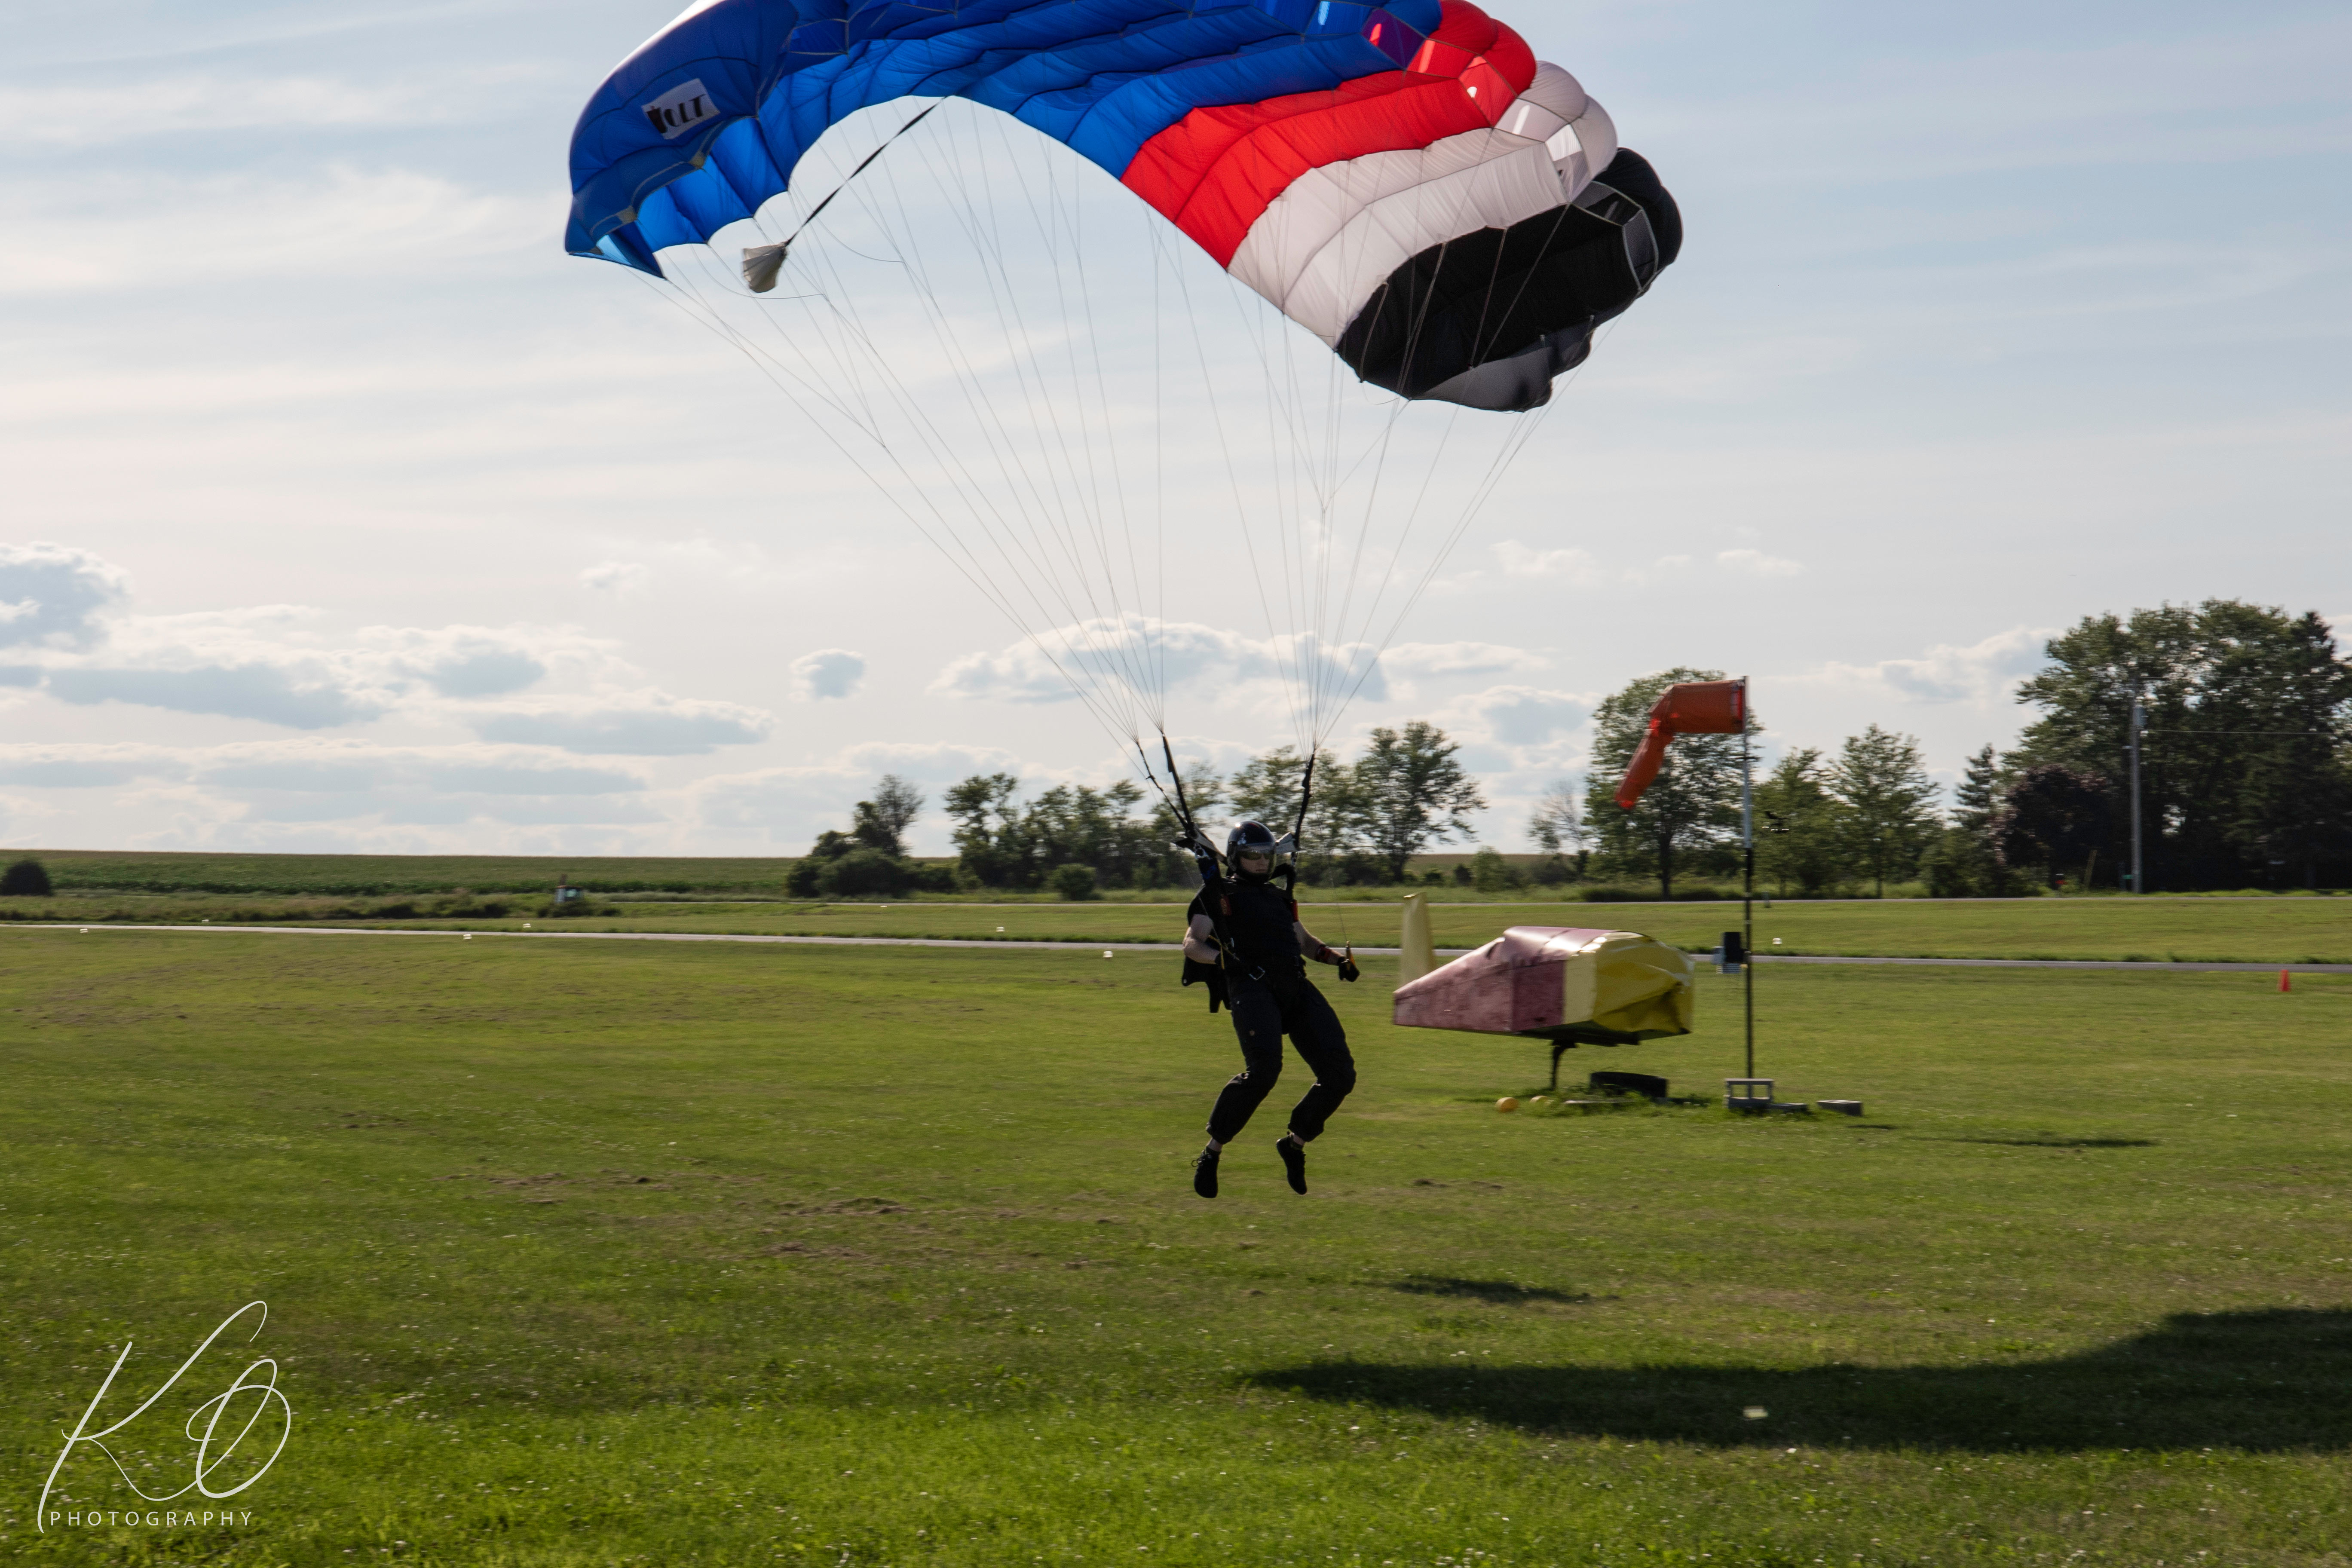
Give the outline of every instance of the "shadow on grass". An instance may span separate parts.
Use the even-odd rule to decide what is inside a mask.
[[[1562,1291],[1540,1287],[1524,1287],[1509,1281],[1430,1276],[1412,1276],[1391,1283],[1388,1288],[1406,1293],[1454,1298],[1468,1298],[1502,1305],[1536,1302],[1580,1303],[1594,1300],[1589,1293]]]
[[[2229,1447],[2258,1451],[2311,1451],[2352,1448],[2352,1311],[2280,1310],[2172,1317],[2156,1331],[2074,1357],[2005,1364],[1870,1367],[1836,1364],[1798,1370],[1673,1364],[1643,1368],[1506,1365],[1470,1367],[1319,1362],[1255,1373],[1250,1383],[1335,1402],[1382,1405],[1542,1432],[1732,1447],[1842,1446],[2019,1451]]]
[[[2134,1138],[2072,1138],[2047,1135],[2024,1137],[1961,1136],[1941,1140],[1966,1143],[2032,1148],[2081,1149],[2115,1149],[2153,1147],[2158,1143],[2155,1140]]]

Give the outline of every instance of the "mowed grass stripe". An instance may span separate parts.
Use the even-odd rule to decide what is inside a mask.
[[[615,943],[331,943],[117,931],[102,942],[0,931],[13,1094],[5,1104],[13,1297],[7,1446],[21,1474],[41,1471],[126,1332],[153,1366],[260,1295],[301,1423],[280,1467],[249,1494],[260,1524],[206,1561],[311,1563],[373,1554],[445,1563],[1070,1562],[1660,1563],[2174,1561],[2323,1563],[2346,1537],[2340,1462],[2352,1436],[2343,1039],[2352,984],[2319,976],[2283,997],[2252,976],[1860,970],[1775,972],[1761,1062],[1787,1096],[1863,1098],[1868,1120],[1749,1122],[1702,1109],[1546,1120],[1490,1109],[1539,1073],[1541,1045],[1388,1028],[1380,981],[1328,988],[1355,1037],[1365,1083],[1316,1152],[1310,1198],[1282,1189],[1269,1112],[1228,1159],[1228,1197],[1202,1205],[1184,1185],[1206,1100],[1235,1063],[1230,1030],[1153,960],[1052,952]],[[1738,1064],[1729,983],[1710,981],[1696,1037],[1568,1061],[1661,1071],[1702,1092]],[[32,1539],[20,1494],[0,1525],[31,1561],[140,1561],[124,1541]],[[84,1503],[106,1495],[96,1469],[69,1478]]]
[[[2352,963],[2352,899],[2055,899],[1763,904],[1756,911],[1759,951],[1786,954],[2286,963]],[[505,919],[364,920],[334,916],[330,923],[358,928],[480,930],[654,931],[707,934],[782,934],[1097,943],[1176,941],[1181,931],[1181,904],[981,905],[941,902],[802,905],[651,903],[622,904],[614,916],[560,921],[519,913]],[[1440,946],[1474,948],[1517,923],[1639,930],[1697,952],[1711,948],[1740,918],[1737,903],[1607,904],[1528,902],[1434,906],[1432,925]],[[79,915],[84,900],[9,900],[18,915],[68,923],[274,923],[304,917],[296,906],[270,900],[125,899],[104,900]],[[1315,902],[1303,907],[1309,926],[1333,943],[1393,947],[1398,938],[1398,902]]]

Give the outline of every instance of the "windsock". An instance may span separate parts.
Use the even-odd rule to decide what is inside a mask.
[[[1650,710],[1647,732],[1630,763],[1614,799],[1621,808],[1632,810],[1661,770],[1669,741],[1677,734],[1742,733],[1748,721],[1746,682],[1742,680],[1679,683],[1669,687]]]

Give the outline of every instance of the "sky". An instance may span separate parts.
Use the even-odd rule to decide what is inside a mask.
[[[562,253],[571,124],[604,73],[669,16],[635,0],[319,5],[16,0],[0,16],[0,179],[9,219],[0,229],[0,839],[17,847],[793,855],[890,771],[932,793],[973,771],[1013,771],[1034,787],[1131,775],[1118,743],[959,563],[866,482],[755,366],[623,269]],[[1939,779],[2031,719],[2011,696],[2052,633],[2091,615],[2221,596],[2352,617],[2352,555],[2342,544],[2352,479],[2352,12],[2288,0],[2245,14],[2165,4],[1950,8],[1519,0],[1496,13],[1579,78],[1678,197],[1685,251],[1561,393],[1451,551],[1375,556],[1384,580],[1429,580],[1330,733],[1344,752],[1373,724],[1437,721],[1486,784],[1481,840],[1520,850],[1533,799],[1584,766],[1594,705],[1631,679],[1675,665],[1748,676],[1770,747],[1834,747],[1872,722],[1916,736]],[[1227,486],[1200,431],[1249,423],[1169,374],[1163,416],[1175,459],[1127,482],[1154,508],[1167,726],[1183,754],[1222,768],[1289,741],[1299,625],[1265,609],[1272,561],[1312,544]],[[1234,288],[1204,258],[1175,259],[1194,296]],[[936,811],[914,829],[917,849],[947,848]],[[1419,472],[1410,429],[1390,472]],[[1141,278],[1109,265],[1104,299]]]

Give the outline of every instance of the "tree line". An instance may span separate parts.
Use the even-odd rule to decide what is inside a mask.
[[[1947,809],[1914,737],[1871,724],[1833,750],[1790,747],[1759,768],[1754,785],[1759,883],[1781,896],[1811,896],[1918,882],[1931,897],[2016,896],[2042,888],[2128,886],[2132,705],[2140,706],[2143,847],[2149,889],[2336,885],[2352,880],[2352,670],[2321,616],[2218,600],[2087,618],[2046,644],[2047,666],[2020,687],[2018,700],[2040,710],[2008,752],[1989,744],[1970,757]],[[1102,889],[1184,887],[1193,880],[1170,805],[1136,784],[1056,785],[1024,800],[1017,776],[1002,773],[967,777],[943,796],[958,857],[950,866],[908,859],[902,835],[927,802],[912,785],[887,776],[845,832],[826,832],[790,876],[795,896],[896,894],[928,889],[1046,889],[1081,900]],[[1665,898],[1695,879],[1737,878],[1740,869],[1742,737],[1680,736],[1644,799],[1630,813],[1614,805],[1615,785],[1645,731],[1649,708],[1670,684],[1725,679],[1719,671],[1678,667],[1637,679],[1600,704],[1589,773],[1551,786],[1528,826],[1538,853],[1531,866],[1483,848],[1455,875],[1486,890],[1601,879],[1652,881]],[[1302,828],[1302,878],[1313,886],[1400,885],[1413,857],[1468,836],[1486,798],[1442,728],[1417,721],[1374,731],[1358,756],[1318,755],[1309,809],[1298,817],[1303,757],[1286,746],[1257,756],[1227,778],[1204,769],[1186,774],[1186,795],[1203,820],[1255,816],[1281,832]],[[1765,732],[1751,709],[1748,744]]]
[[[1172,804],[1129,780],[1100,788],[1060,784],[1024,800],[1017,775],[999,773],[970,776],[947,789],[941,802],[958,855],[951,865],[917,863],[906,857],[902,835],[928,802],[912,784],[886,775],[871,801],[856,803],[848,832],[826,831],[788,876],[788,890],[802,898],[965,889],[1054,889],[1065,898],[1087,899],[1102,889],[1179,888],[1197,881],[1189,858],[1173,847],[1181,833]],[[1319,752],[1303,822],[1298,809],[1306,760],[1294,747],[1281,747],[1255,758],[1228,777],[1197,765],[1184,776],[1184,797],[1197,818],[1204,822],[1254,817],[1302,837],[1302,876],[1314,886],[1386,885],[1402,881],[1414,855],[1471,833],[1470,813],[1485,807],[1485,796],[1457,758],[1458,745],[1437,726],[1418,720],[1398,728],[1375,728],[1355,759]]]

